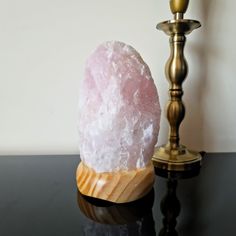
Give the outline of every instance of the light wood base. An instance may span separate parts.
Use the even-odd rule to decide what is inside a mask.
[[[134,201],[142,197],[148,193],[151,189],[153,185],[154,181],[154,168],[152,164],[151,164],[144,168],[129,171],[107,172],[102,173],[98,173],[81,162],[77,169],[76,176],[77,186],[80,192],[84,195],[112,202],[118,203],[122,203]]]

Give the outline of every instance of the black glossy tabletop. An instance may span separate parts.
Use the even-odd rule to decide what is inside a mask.
[[[0,236],[7,236],[39,236],[71,236],[75,235],[98,236],[123,236],[127,235],[138,236],[143,235],[152,236],[157,235],[208,236],[215,235],[236,236],[236,154],[206,154],[203,159],[203,165],[198,176],[183,179],[176,176],[167,178],[156,176],[154,188],[145,198],[133,203],[118,205],[110,204],[82,197],[77,191],[75,179],[75,173],[79,160],[79,156],[34,156],[0,157]]]

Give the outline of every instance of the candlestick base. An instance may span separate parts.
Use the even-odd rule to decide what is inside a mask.
[[[158,168],[163,169],[170,171],[187,171],[192,170],[196,168],[199,168],[201,165],[202,156],[198,152],[189,150],[184,146],[181,145],[178,149],[174,150],[171,150],[169,145],[168,145],[157,148],[155,151],[152,159],[153,163],[154,166]]]

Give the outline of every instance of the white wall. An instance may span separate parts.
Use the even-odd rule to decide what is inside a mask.
[[[43,154],[78,153],[76,124],[79,81],[83,76],[83,69],[85,60],[89,53],[100,43],[107,40],[120,40],[132,45],[138,50],[150,67],[158,88],[163,108],[167,98],[167,82],[164,77],[164,66],[169,54],[168,37],[155,29],[156,23],[172,18],[169,10],[168,1],[158,0],[145,1],[141,0],[85,0],[20,0],[0,0],[0,154]],[[235,11],[236,4],[234,0],[223,1],[219,0],[192,0],[186,17],[200,20],[204,24],[202,28],[193,32],[188,38],[186,49],[186,54],[189,64],[189,75],[184,85],[185,93],[184,99],[187,109],[187,114],[181,129],[183,143],[195,149],[217,152],[236,151],[236,113],[235,104],[236,96],[235,92],[236,52],[235,39],[236,35],[235,18]],[[159,144],[165,142],[167,134],[167,124],[163,115]]]

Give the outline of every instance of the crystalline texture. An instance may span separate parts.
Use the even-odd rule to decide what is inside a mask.
[[[90,56],[87,61],[85,71],[85,76],[81,85],[79,107],[79,144],[81,159],[88,166],[92,168],[97,172],[107,172],[125,170],[131,170],[144,167],[150,162],[158,136],[160,117],[160,108],[158,96],[156,88],[149,69],[137,51],[130,46],[120,42],[112,41],[100,45]]]

